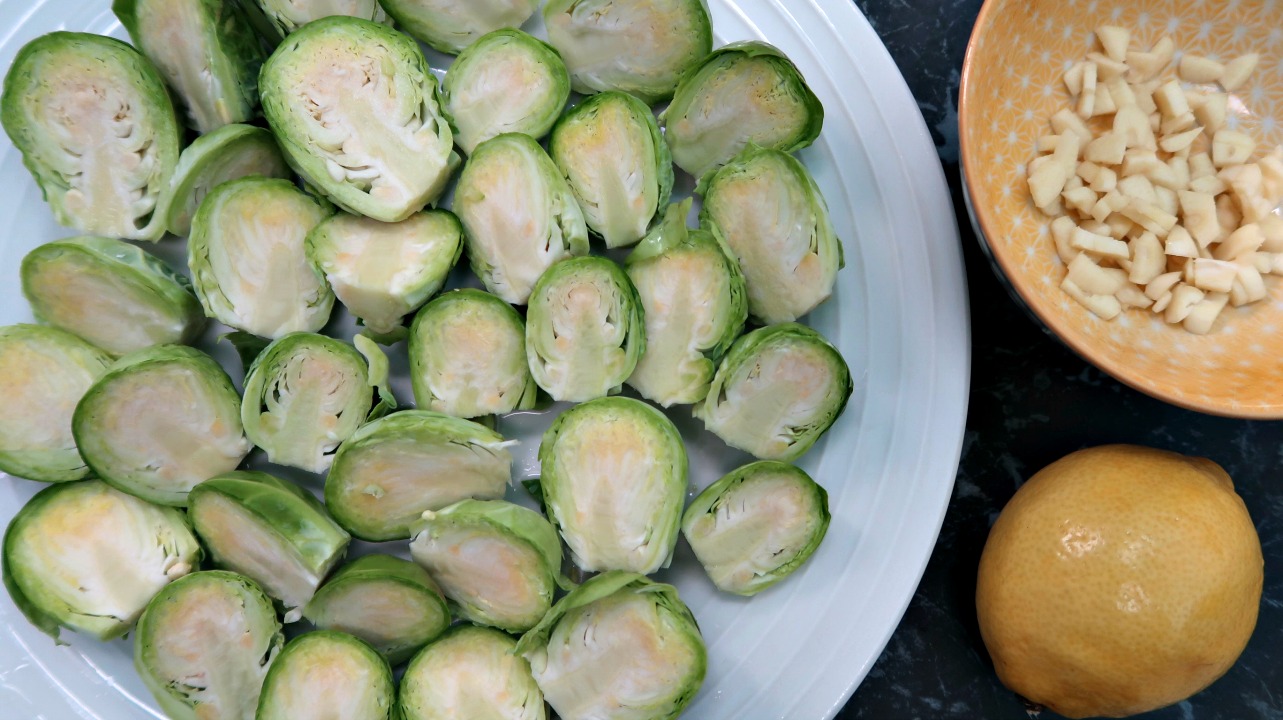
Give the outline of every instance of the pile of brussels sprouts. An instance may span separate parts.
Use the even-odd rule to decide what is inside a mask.
[[[673,589],[646,576],[668,566],[682,534],[718,589],[750,596],[785,578],[815,551],[830,521],[824,490],[792,464],[837,420],[853,389],[847,364],[828,340],[796,321],[830,297],[843,255],[816,182],[791,152],[813,143],[824,112],[794,65],[773,46],[751,41],[713,49],[711,21],[702,0],[549,0],[542,10],[549,44],[517,29],[538,11],[534,0],[115,0],[114,9],[135,43],[58,31],[26,44],[5,77],[1,119],[59,222],[83,235],[41,245],[22,261],[22,288],[40,324],[0,327],[0,471],[49,484],[20,511],[4,535],[4,586],[31,623],[55,637],[64,628],[105,640],[133,631],[136,668],[170,718],[231,719],[547,718],[676,718],[700,688],[708,656],[695,619]],[[529,485],[544,514],[504,500],[513,474],[504,415],[547,405],[547,399],[578,403],[558,415],[539,446],[542,477]],[[688,461],[681,434],[661,409],[686,404],[714,435],[759,459],[714,482],[688,505]],[[242,393],[214,358],[193,347],[210,319],[222,325],[247,361]],[[255,447],[276,465],[325,475],[323,496],[273,474],[240,469]],[[383,345],[406,354],[416,409],[397,409]],[[188,264],[181,274],[129,241],[156,241],[185,236]],[[698,183],[699,227],[688,227],[692,201],[673,202],[675,164]],[[324,335],[337,300],[362,326],[351,343]],[[416,40],[457,57],[439,84]],[[352,538],[393,545],[344,563]],[[285,643],[282,626],[305,619],[317,629]],[[484,291],[470,285],[451,272],[463,254]],[[390,667],[408,662],[398,690]]]

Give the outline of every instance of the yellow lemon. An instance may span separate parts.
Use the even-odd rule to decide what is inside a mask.
[[[981,559],[977,587],[977,610],[982,635],[1003,684],[1028,699],[1069,717],[1125,716],[1173,704],[1203,689],[1227,671],[1240,655],[1255,627],[1263,586],[1263,559],[1259,539],[1245,506],[1225,471],[1213,461],[1153,449],[1119,445],[1078,451],[1041,470],[1016,493],[993,527]]]

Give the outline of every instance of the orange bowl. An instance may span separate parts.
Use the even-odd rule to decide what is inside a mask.
[[[1231,95],[1229,123],[1257,138],[1258,148],[1269,149],[1283,142],[1283,2],[1272,0],[989,0],[984,4],[971,38],[962,74],[959,107],[960,140],[965,190],[977,232],[1001,277],[1044,325],[1080,355],[1124,383],[1170,403],[1207,413],[1244,418],[1283,418],[1283,277],[1267,277],[1268,299],[1251,305],[1226,309],[1209,335],[1197,336],[1147,310],[1129,310],[1112,321],[1102,321],[1059,289],[1066,270],[1056,253],[1049,231],[1050,219],[1034,207],[1027,188],[1025,166],[1034,156],[1037,137],[1051,133],[1049,117],[1070,100],[1061,74],[1095,47],[1094,28],[1108,23],[1131,29],[1134,43],[1148,47],[1167,34],[1181,51],[1227,60],[1254,51],[1262,57],[1250,80]]]

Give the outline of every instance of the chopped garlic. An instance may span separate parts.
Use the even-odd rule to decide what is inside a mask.
[[[1182,323],[1185,330],[1194,334],[1204,335],[1210,332],[1215,322],[1227,303],[1229,296],[1223,293],[1213,293],[1207,295],[1204,299],[1191,308]]]
[[[1201,56],[1190,54],[1184,54],[1180,62],[1179,67],[1180,78],[1191,83],[1214,83],[1220,80],[1225,70],[1225,66],[1220,63]]]
[[[1096,29],[1096,35],[1106,55],[1111,59],[1120,63],[1125,62],[1131,35],[1127,29],[1116,26],[1103,26]]]
[[[1235,59],[1226,65],[1220,80],[1223,87],[1228,91],[1234,91],[1243,85],[1256,67],[1260,58],[1259,53],[1251,53]]]

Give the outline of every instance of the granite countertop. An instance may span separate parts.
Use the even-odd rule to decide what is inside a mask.
[[[1027,718],[1024,705],[998,682],[979,635],[974,609],[975,571],[988,531],[1000,510],[1027,476],[1060,457],[1083,447],[1120,442],[1146,445],[1212,458],[1230,473],[1256,524],[1266,557],[1264,597],[1255,634],[1236,666],[1207,690],[1178,705],[1143,716],[1149,720],[1283,720],[1283,422],[1251,422],[1206,416],[1165,404],[1118,383],[1045,334],[1008,296],[979,250],[961,199],[956,114],[961,65],[981,0],[855,0],[893,55],[917,100],[936,143],[952,192],[961,233],[970,288],[974,350],[970,408],[957,483],[939,541],[914,600],[880,660],[837,718],[992,720]]]

